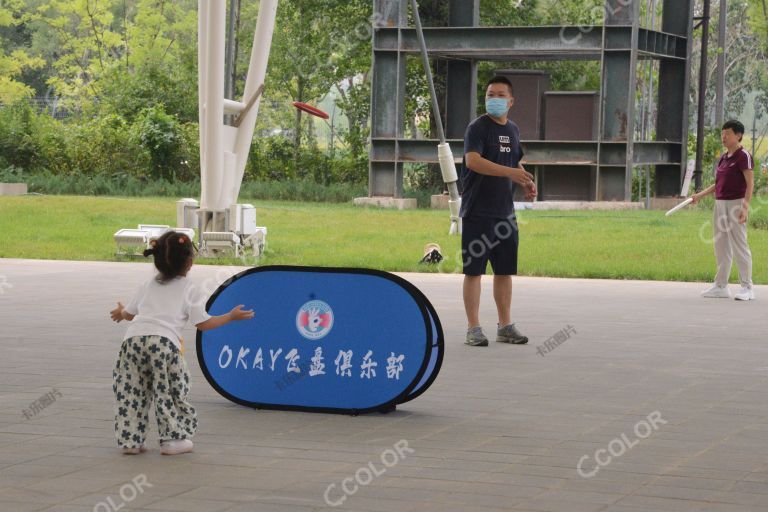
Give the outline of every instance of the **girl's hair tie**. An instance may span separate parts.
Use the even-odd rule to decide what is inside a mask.
[[[186,238],[185,236],[181,236],[180,238],[179,236],[179,243],[181,244],[185,244],[186,242]]]
[[[157,246],[157,240],[152,240],[150,241],[150,245],[153,249],[154,248]]]

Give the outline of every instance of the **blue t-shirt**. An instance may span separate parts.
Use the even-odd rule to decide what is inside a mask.
[[[513,201],[516,184],[508,178],[491,176],[480,174],[468,168],[466,164],[466,154],[470,152],[479,153],[483,158],[500,165],[513,168],[518,167],[523,156],[523,151],[520,144],[519,127],[509,119],[505,125],[501,125],[492,120],[488,115],[483,115],[471,123],[466,130],[464,141],[464,152],[465,156],[461,176],[462,196],[461,217],[474,216],[500,218],[506,218],[514,215],[514,205]]]

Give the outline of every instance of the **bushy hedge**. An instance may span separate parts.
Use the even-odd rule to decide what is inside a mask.
[[[127,124],[121,117],[113,115],[82,120],[84,122],[63,122],[52,118],[45,114],[37,115],[30,106],[21,103],[0,109],[0,167],[13,167],[32,174],[45,172],[55,175],[91,177],[116,174],[147,175],[150,168],[152,154],[135,135],[136,126]]]
[[[267,181],[310,181],[324,185],[339,183],[359,185],[367,182],[367,160],[356,159],[350,153],[337,151],[332,159],[326,150],[303,147],[296,148],[294,140],[279,136],[254,138],[245,172],[246,180]]]
[[[129,121],[117,114],[105,114],[62,121],[37,113],[28,104],[21,103],[11,106],[0,106],[0,170],[8,168],[23,172],[27,177],[40,175],[42,182],[49,182],[51,176],[65,176],[80,185],[100,183],[97,189],[131,178],[152,187],[182,184],[194,185],[199,180],[200,170],[199,145],[199,129],[196,123],[183,123],[157,105],[143,109]],[[359,188],[367,180],[367,162],[344,151],[337,151],[332,159],[327,151],[304,147],[296,148],[292,140],[281,136],[254,139],[245,174],[246,181],[311,183],[323,185],[346,184]]]

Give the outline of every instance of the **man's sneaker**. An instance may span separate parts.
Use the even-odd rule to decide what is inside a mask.
[[[701,293],[702,298],[730,298],[731,296],[729,291],[727,287],[720,287],[716,285]]]
[[[735,300],[741,301],[745,301],[754,300],[755,298],[753,289],[744,287],[742,287],[740,291],[734,295]]]
[[[467,332],[465,344],[471,346],[488,346],[489,342],[487,338],[484,334],[481,327],[469,328]]]
[[[515,324],[510,324],[497,330],[497,337],[496,341],[498,342],[514,344],[524,344],[528,343],[528,338],[522,335],[516,327]]]
[[[186,453],[193,451],[193,445],[192,441],[188,439],[178,440],[165,441],[161,442],[161,453],[164,455],[174,455]]]

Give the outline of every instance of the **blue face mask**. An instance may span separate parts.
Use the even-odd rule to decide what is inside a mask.
[[[507,114],[509,109],[508,104],[508,100],[503,98],[486,98],[486,110],[488,114],[494,117],[500,118]]]

